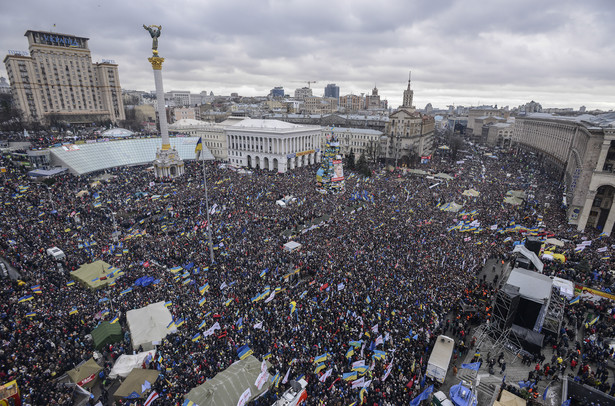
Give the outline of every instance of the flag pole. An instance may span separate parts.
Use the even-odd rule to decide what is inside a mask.
[[[213,246],[211,229],[210,214],[208,199],[208,191],[207,187],[205,167],[204,162],[206,160],[202,159],[203,174],[203,178],[205,194],[206,211],[207,225],[208,240],[210,255],[211,265],[215,262],[213,250]],[[201,154],[199,153],[198,159]],[[201,152],[203,151],[198,151]]]

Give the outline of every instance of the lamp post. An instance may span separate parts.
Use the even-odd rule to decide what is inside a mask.
[[[206,212],[207,224],[208,241],[210,254],[210,259],[212,264],[215,262],[213,250],[213,246],[211,229],[210,214],[208,199],[208,191],[207,187],[205,167],[204,162],[205,161],[203,158],[203,181],[205,193]]]

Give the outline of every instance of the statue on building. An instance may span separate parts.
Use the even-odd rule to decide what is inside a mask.
[[[146,26],[144,23],[143,27],[150,33],[152,40],[152,50],[154,55],[158,55],[158,37],[160,36],[161,30],[162,27],[158,25],[154,25]]]

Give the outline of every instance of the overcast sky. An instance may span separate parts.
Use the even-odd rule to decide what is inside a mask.
[[[105,0],[13,0],[3,2],[0,15],[0,51],[4,55],[10,50],[27,50],[26,29],[42,30],[88,37],[93,62],[111,58],[118,64],[122,89],[154,90],[153,70],[147,60],[151,53],[151,38],[141,25],[163,25],[158,50],[164,58],[163,77],[165,90],[213,91],[218,96],[235,92],[247,96],[267,95],[273,86],[283,86],[288,95],[311,80],[315,95],[322,96],[327,83],[337,83],[341,95],[370,93],[375,84],[391,107],[400,106],[411,69],[415,105],[420,109],[430,102],[433,106],[493,104],[513,107],[534,100],[546,107],[566,107],[610,110],[615,108],[615,0],[422,0]],[[1,63],[0,76],[7,76],[5,68]]]

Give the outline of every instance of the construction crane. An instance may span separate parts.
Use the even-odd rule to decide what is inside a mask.
[[[318,83],[315,81],[306,81],[307,85],[308,83],[308,88],[310,88],[310,84],[314,83]]]

